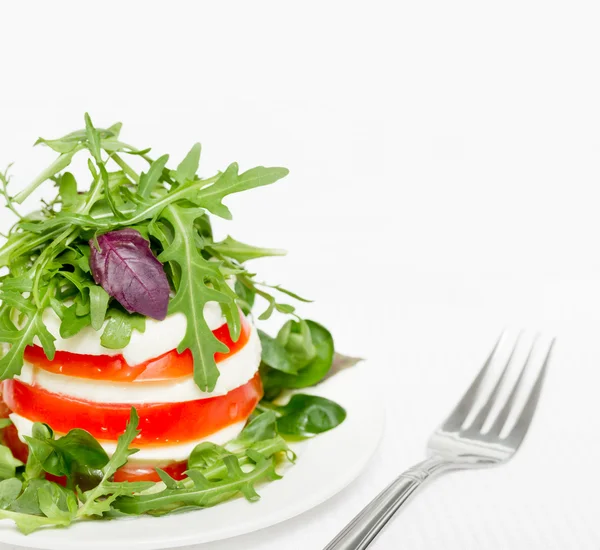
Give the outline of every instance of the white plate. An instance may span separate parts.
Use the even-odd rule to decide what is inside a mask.
[[[259,530],[291,518],[311,509],[342,490],[358,476],[376,450],[383,430],[384,410],[369,380],[368,365],[363,364],[340,373],[324,383],[314,392],[335,400],[344,406],[348,413],[346,421],[339,428],[293,447],[298,455],[297,463],[286,471],[283,479],[257,488],[262,497],[260,501],[252,503],[239,499],[206,509],[156,518],[147,516],[109,521],[88,521],[75,524],[65,529],[45,529],[26,536],[22,535],[6,520],[0,521],[0,542],[31,548],[66,550],[121,548],[150,550],[176,547],[219,540]]]

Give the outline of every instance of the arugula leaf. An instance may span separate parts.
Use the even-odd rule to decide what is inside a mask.
[[[110,349],[124,349],[129,343],[134,329],[144,333],[145,327],[145,318],[136,314],[129,314],[118,308],[110,308],[107,313],[108,321],[101,337],[101,345]]]
[[[201,147],[200,143],[196,143],[188,153],[181,163],[178,166],[176,171],[174,172],[173,176],[178,183],[182,184],[189,180],[193,180],[198,169],[201,151]]]
[[[114,503],[114,507],[121,512],[128,514],[155,513],[167,513],[183,506],[209,507],[229,499],[240,493],[252,502],[259,497],[254,489],[255,484],[264,480],[273,480],[281,478],[276,474],[274,461],[260,456],[252,470],[245,473],[241,468],[237,458],[231,454],[222,459],[225,465],[227,473],[223,479],[216,481],[211,481],[198,470],[192,470],[193,474],[189,478],[193,486],[178,485],[153,494],[145,494],[118,498]]]
[[[212,213],[225,219],[231,219],[232,215],[228,208],[222,202],[223,198],[231,194],[271,184],[286,176],[290,172],[285,168],[267,168],[260,166],[249,170],[241,174],[238,174],[239,168],[237,163],[232,163],[221,175],[215,183],[199,192],[194,202],[199,206],[204,207]]]
[[[43,309],[37,309],[19,294],[11,291],[0,293],[0,299],[4,305],[14,308],[27,317],[20,329],[16,328],[6,316],[3,323],[10,328],[0,331],[1,341],[10,344],[10,348],[0,359],[0,379],[7,379],[19,374],[23,365],[23,355],[26,347],[33,344],[36,336],[40,339],[45,353],[49,360],[54,359],[55,349],[54,344],[55,338],[46,328],[42,319]]]
[[[151,164],[147,173],[141,173],[138,188],[138,194],[143,198],[148,198],[157,184],[158,184],[169,158],[169,155],[163,155]]]
[[[98,164],[102,164],[100,141],[100,136],[98,132],[94,127],[92,123],[91,118],[87,112],[84,116],[86,128],[86,135],[90,152]]]
[[[60,178],[59,183],[59,194],[64,208],[68,208],[75,204],[78,200],[77,187],[77,183],[75,177],[69,172],[64,172]]]
[[[188,460],[188,468],[204,469],[214,465],[227,456],[232,453],[222,446],[209,442],[202,442],[195,447]]]
[[[67,308],[62,308],[62,318],[59,331],[62,338],[69,338],[79,333],[82,329],[90,324],[91,319],[89,314],[79,315],[78,314],[79,303],[75,303]]]
[[[23,190],[16,195],[13,200],[19,204],[23,203],[25,199],[43,183],[57,174],[69,166],[75,154],[84,148],[82,145],[76,145],[73,149],[68,152],[61,154],[49,167],[44,170]]]
[[[284,256],[287,254],[286,250],[256,247],[245,244],[228,236],[224,241],[210,244],[210,249],[217,252],[222,255],[242,263],[249,260],[265,257],[278,256]]]
[[[102,287],[94,285],[89,285],[90,309],[90,323],[94,330],[99,331],[102,327],[104,323],[108,307],[109,300],[110,298],[108,294]]]
[[[236,279],[235,287],[235,291],[237,296],[237,301],[245,315],[251,314],[250,313],[254,304],[256,293],[254,290],[245,286]]]
[[[173,241],[167,246],[159,257],[162,262],[174,262],[179,266],[181,273],[180,283],[175,296],[170,302],[169,313],[184,313],[188,321],[185,337],[177,348],[180,353],[187,349],[191,350],[194,360],[194,378],[199,388],[205,391],[213,391],[219,374],[213,355],[218,352],[227,352],[228,348],[214,336],[204,317],[204,307],[210,300],[222,303],[231,303],[230,297],[207,285],[224,279],[216,263],[205,260],[195,245],[194,236],[194,221],[202,214],[202,210],[182,208],[171,204],[160,216],[171,223],[174,233]]]

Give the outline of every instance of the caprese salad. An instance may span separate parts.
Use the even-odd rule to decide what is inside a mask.
[[[335,354],[332,335],[320,324],[300,318],[288,299],[308,301],[279,285],[261,283],[245,263],[258,258],[283,254],[278,250],[251,246],[229,237],[217,241],[212,232],[211,215],[229,219],[232,215],[222,201],[227,195],[274,183],[289,172],[283,168],[256,167],[240,173],[236,162],[212,177],[199,177],[201,145],[196,144],[174,169],[169,167],[169,155],[154,157],[149,149],[140,150],[120,140],[120,123],[105,129],[96,128],[87,114],[84,128],[58,139],[37,141],[57,152],[57,159],[29,185],[12,196],[8,172],[0,174],[1,195],[16,221],[0,250],[0,388],[0,519],[11,519],[24,534],[45,526],[66,526],[76,519],[149,513],[159,515],[184,507],[207,507],[241,495],[256,500],[255,484],[278,478],[277,462],[295,458],[285,439],[309,437],[334,428],[346,419],[343,407],[324,398],[298,393],[299,389],[315,385],[331,373],[334,360],[343,365],[354,361]],[[289,317],[275,338],[258,329],[253,311],[263,303],[256,319],[267,319],[275,312]],[[18,206],[40,188],[54,186],[53,196],[42,200],[37,211],[23,216]],[[87,157],[87,173],[75,175],[74,165]]]

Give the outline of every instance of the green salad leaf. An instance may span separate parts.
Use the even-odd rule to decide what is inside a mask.
[[[293,321],[284,325],[277,337],[269,343],[262,334],[261,341],[265,343],[267,352],[263,355],[263,363],[261,370],[266,396],[273,399],[284,389],[298,389],[313,386],[317,384],[326,377],[333,364],[334,352],[334,343],[330,332],[323,326],[313,321]],[[277,349],[277,353],[273,353],[273,349]]]
[[[0,251],[0,267],[9,267],[9,274],[0,277],[0,342],[7,348],[0,358],[0,380],[18,375],[22,367],[24,350],[29,345],[41,343],[49,359],[54,355],[53,337],[42,321],[46,309],[52,308],[61,320],[61,338],[71,338],[87,327],[102,332],[101,344],[110,349],[121,349],[128,344],[132,334],[140,325],[132,314],[94,280],[90,268],[90,249],[101,235],[126,228],[136,229],[150,244],[152,253],[163,262],[172,294],[169,312],[185,314],[189,328],[179,349],[191,349],[195,363],[195,380],[202,390],[212,391],[219,375],[213,353],[227,350],[215,338],[204,319],[203,308],[208,301],[219,301],[235,342],[240,332],[239,307],[248,312],[256,294],[265,298],[270,305],[263,318],[275,311],[294,313],[293,305],[279,303],[271,291],[292,295],[280,287],[256,282],[253,274],[242,265],[246,260],[279,254],[283,251],[246,245],[230,237],[220,242],[214,242],[208,212],[229,219],[232,215],[222,201],[229,195],[272,184],[288,174],[286,168],[258,166],[241,173],[236,162],[212,177],[199,177],[201,146],[196,143],[174,170],[168,168],[169,156],[149,157],[149,150],[136,148],[121,141],[119,123],[105,129],[96,127],[86,113],[84,128],[57,139],[40,139],[36,142],[58,152],[58,158],[14,197],[9,194],[10,178],[6,172],[0,175],[0,188],[5,204],[18,218]],[[57,190],[55,198],[29,215],[21,215],[16,208],[46,181],[54,182]],[[68,170],[75,155],[87,155],[88,175],[76,175]],[[124,156],[134,156],[147,166],[139,171]],[[234,291],[229,285],[232,279],[236,282]]]

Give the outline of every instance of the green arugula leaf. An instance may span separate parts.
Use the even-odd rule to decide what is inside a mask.
[[[254,259],[265,257],[280,256],[284,256],[288,253],[284,250],[278,249],[256,247],[242,243],[229,236],[224,241],[210,244],[210,249],[222,255],[235,260],[241,263]]]
[[[195,447],[188,460],[188,468],[193,469],[204,469],[214,465],[230,454],[232,453],[225,448],[210,442],[202,442]]]
[[[232,219],[230,211],[222,202],[223,198],[231,194],[271,184],[286,176],[290,172],[284,168],[267,168],[260,166],[249,170],[241,174],[238,174],[239,168],[237,163],[232,163],[221,175],[215,183],[198,192],[198,194],[194,202],[199,206],[204,207],[212,213],[225,219]]]
[[[64,172],[60,178],[59,183],[59,194],[64,208],[68,208],[74,205],[78,201],[77,184],[75,177],[69,172]]]
[[[102,163],[100,142],[100,135],[93,125],[90,117],[87,112],[84,116],[86,128],[86,135],[89,149],[97,163],[100,164]]]
[[[60,336],[65,339],[72,337],[79,333],[86,326],[90,325],[91,321],[90,315],[88,314],[82,316],[78,315],[78,310],[79,304],[75,303],[67,308],[62,308],[62,318],[60,328]]]
[[[130,314],[118,308],[110,308],[106,315],[108,321],[101,337],[101,345],[110,349],[124,349],[129,343],[134,329],[144,333],[145,327],[145,318],[136,314]]]
[[[214,336],[204,317],[204,307],[210,300],[222,303],[231,303],[230,297],[207,285],[219,281],[226,285],[217,263],[205,260],[195,245],[194,234],[194,222],[203,212],[197,209],[188,209],[170,205],[160,216],[171,224],[174,234],[173,242],[167,246],[159,257],[160,262],[174,262],[180,267],[181,279],[175,296],[170,302],[169,313],[184,313],[188,321],[185,336],[177,349],[181,353],[187,349],[191,350],[194,360],[194,378],[199,388],[205,391],[213,391],[219,374],[214,358],[214,353],[227,351],[227,347]]]
[[[5,326],[9,326],[8,331],[5,327],[0,333],[1,341],[11,346],[0,359],[0,380],[9,379],[19,374],[23,365],[23,355],[26,347],[33,344],[36,336],[40,339],[46,355],[51,361],[54,357],[55,351],[54,342],[55,338],[46,328],[42,319],[43,309],[37,309],[19,294],[11,291],[0,293],[0,299],[4,305],[14,308],[27,317],[21,328],[17,329],[10,320],[5,318]]]
[[[174,173],[173,176],[178,183],[182,184],[189,180],[193,180],[198,169],[199,165],[201,150],[201,143],[196,143],[188,153],[181,163],[178,165],[177,169]]]
[[[101,286],[89,285],[90,309],[90,321],[92,328],[97,331],[101,329],[104,323],[107,312],[110,297],[106,291]]]
[[[84,148],[83,145],[78,144],[78,145],[68,152],[61,154],[49,167],[44,170],[23,190],[14,197],[14,201],[19,204],[23,203],[35,190],[43,183],[49,179],[55,176],[60,172],[69,166],[75,154]]]
[[[142,198],[147,199],[151,194],[157,184],[158,184],[169,158],[169,155],[163,155],[151,164],[147,173],[141,173],[138,188],[138,193]]]
[[[188,478],[193,486],[178,485],[153,494],[145,494],[118,498],[114,503],[114,507],[122,513],[131,514],[151,513],[156,514],[168,513],[183,506],[208,507],[230,499],[237,494],[241,494],[251,501],[258,499],[258,495],[254,489],[254,485],[265,480],[273,480],[281,478],[276,474],[274,461],[260,456],[252,471],[244,472],[235,456],[229,455],[222,459],[226,469],[226,475],[223,479],[216,481],[210,481],[198,469]]]

